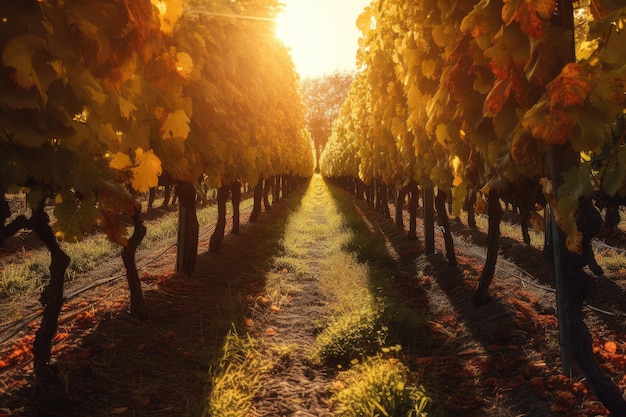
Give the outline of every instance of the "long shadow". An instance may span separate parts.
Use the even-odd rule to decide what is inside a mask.
[[[522,242],[505,236],[500,236],[500,242],[499,259],[509,260],[518,265],[523,266],[524,270],[534,277],[538,284],[555,289],[556,287],[554,279],[553,264],[543,256],[543,251],[532,246],[526,245]],[[626,289],[608,276],[597,276],[590,274],[594,285],[590,290],[586,300],[587,304],[612,313],[615,306],[622,306],[626,297]],[[482,247],[486,247],[486,233],[478,229],[472,229],[458,222],[453,222],[452,232],[462,237],[466,240]],[[622,316],[599,313],[598,318],[607,325],[616,330],[620,330],[623,326]],[[514,223],[514,215],[510,222]]]
[[[363,260],[371,260],[372,254],[379,266],[388,268],[387,281],[393,283],[395,290],[387,293],[394,298],[389,305],[412,309],[425,317],[410,329],[415,333],[409,334],[395,322],[390,325],[390,334],[402,343],[406,361],[417,371],[425,373],[426,380],[433,380],[441,392],[434,397],[443,396],[444,409],[438,411],[451,416],[484,416],[487,408],[485,401],[498,402],[514,415],[550,416],[550,403],[537,397],[537,389],[531,382],[528,370],[535,369],[531,358],[520,353],[520,348],[528,344],[531,339],[540,340],[545,339],[545,330],[539,325],[533,328],[526,322],[521,322],[517,311],[513,311],[510,306],[496,299],[484,307],[474,308],[472,304],[473,290],[469,289],[462,270],[450,267],[441,254],[426,257],[420,254],[422,250],[420,241],[409,242],[404,231],[397,231],[393,222],[357,201],[351,196],[336,188],[333,195],[340,206],[347,207],[344,199],[357,206],[364,215],[367,222],[375,226],[385,237],[387,246],[391,247],[395,255],[381,255],[381,249],[364,248],[356,241],[352,247]],[[441,303],[448,303],[451,314],[465,330],[466,339],[460,340],[454,335],[441,334],[439,323],[433,323],[426,315],[433,317],[433,312],[442,308]],[[418,284],[421,276],[431,276],[434,284],[445,294],[445,299],[430,299],[431,286]],[[505,376],[511,387],[506,398],[495,397],[493,390],[503,385],[501,381]],[[486,372],[480,376],[480,371],[468,371],[468,363]],[[349,227],[365,229],[368,225],[355,223]],[[380,288],[380,282],[372,282],[374,288]],[[548,360],[559,360],[557,353]]]
[[[544,258],[543,251],[532,246],[527,245],[522,242],[506,236],[500,236],[500,245],[498,257],[500,259],[513,261],[516,265],[523,265],[525,271],[536,278],[538,284],[549,286],[554,288],[555,284],[552,264]],[[452,222],[452,233],[462,237],[472,243],[486,249],[485,250],[486,257],[487,233],[477,229],[473,229],[457,222]]]
[[[257,222],[252,224],[242,221],[240,235],[226,234],[220,255],[204,252],[199,254],[195,272],[191,277],[171,272],[175,263],[173,257],[166,272],[160,271],[142,277],[145,299],[150,319],[142,322],[130,316],[126,299],[119,295],[108,301],[104,293],[100,310],[83,314],[60,329],[63,339],[58,339],[54,361],[61,383],[42,384],[34,390],[29,384],[10,393],[13,399],[2,400],[7,407],[23,409],[21,416],[56,417],[165,416],[198,417],[203,414],[209,389],[207,374],[218,365],[226,335],[233,329],[245,330],[247,309],[246,295],[263,291],[268,266],[278,250],[288,216],[300,206],[302,197],[308,187],[307,183],[271,207],[271,211],[262,213]],[[110,291],[125,292],[125,283],[120,283]],[[200,251],[207,251],[201,242]]]

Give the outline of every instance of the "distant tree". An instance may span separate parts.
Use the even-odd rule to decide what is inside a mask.
[[[344,72],[336,72],[332,74],[314,78],[307,78],[302,81],[302,96],[307,109],[306,121],[314,144],[315,150],[316,163],[331,134],[333,122],[339,113],[341,105],[346,97],[351,84],[354,78],[354,73]]]

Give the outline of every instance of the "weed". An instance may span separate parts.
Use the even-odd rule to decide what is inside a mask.
[[[407,367],[395,359],[387,359],[378,356],[368,359],[350,369],[339,374],[333,386],[335,391],[331,399],[334,405],[334,414],[343,417],[365,417],[369,416],[404,417],[426,417],[430,400],[426,395],[423,387],[416,385]]]
[[[342,314],[333,316],[330,322],[317,337],[311,361],[318,364],[328,362],[342,364],[346,364],[355,359],[359,359],[377,352],[384,345],[388,329],[381,322],[381,309],[376,306],[369,306],[356,310],[347,311]]]
[[[261,383],[262,376],[271,369],[271,363],[268,358],[261,354],[258,348],[258,342],[248,336],[239,335],[234,326],[225,339],[222,356],[218,364],[212,373],[211,382],[211,390],[204,416],[221,417],[247,417],[250,404]]]

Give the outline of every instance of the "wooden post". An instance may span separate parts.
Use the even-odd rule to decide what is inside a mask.
[[[196,195],[195,190],[192,184],[187,182],[182,182],[177,185],[177,191],[179,203],[178,230],[177,245],[178,243],[177,254],[176,271],[185,273],[189,276],[193,274],[197,257],[199,226],[196,213]]]
[[[426,255],[435,254],[434,233],[434,192],[432,183],[429,179],[425,179],[423,186],[423,201],[424,221],[425,251]]]

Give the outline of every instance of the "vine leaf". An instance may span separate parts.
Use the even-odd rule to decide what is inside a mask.
[[[485,57],[489,60],[489,64],[492,71],[498,78],[503,79],[508,77],[512,67],[522,68],[528,63],[528,38],[515,25],[504,27],[499,33],[495,41],[494,45],[485,51]]]
[[[504,0],[504,5],[502,9],[502,19],[508,26],[512,21],[517,21],[522,29],[522,31],[532,38],[539,39],[543,38],[544,34],[544,21],[549,19],[555,10],[556,5],[554,0]]]
[[[45,40],[39,37],[31,34],[26,34],[14,38],[6,43],[2,52],[2,61],[5,66],[13,67],[14,71],[12,76],[17,85],[25,89],[29,89],[35,85],[37,81],[37,76],[33,64],[33,56],[37,51],[45,48]]]
[[[539,180],[544,196],[554,211],[555,219],[559,227],[563,230],[566,235],[566,246],[569,251],[582,254],[582,234],[577,227],[575,218],[575,214],[578,207],[578,198],[568,195],[563,196],[557,200],[552,183],[549,179],[544,177]]]
[[[582,197],[587,197],[592,195],[593,191],[593,187],[590,181],[591,175],[590,163],[583,163],[578,167],[574,167],[562,174],[563,184],[558,187],[558,196],[569,196],[577,200]]]
[[[131,120],[132,112],[136,111],[137,107],[130,101],[120,96],[119,99],[119,104],[120,112],[121,116],[125,118],[127,120]]]
[[[563,109],[574,106],[579,106],[583,105],[595,83],[591,74],[588,73],[583,66],[577,63],[570,63],[564,66],[559,76],[557,77],[547,85],[547,90],[550,98],[549,102],[552,110],[557,109]]]
[[[110,241],[121,246],[125,246],[129,243],[126,237],[126,228],[125,223],[119,221],[119,214],[134,215],[134,201],[132,197],[125,188],[118,184],[105,182],[99,189],[97,194],[98,198],[99,220],[100,225]]]
[[[193,70],[194,66],[192,57],[188,53],[184,52],[178,52],[176,55],[177,61],[176,66],[176,70],[179,75],[185,79],[189,79]]]
[[[190,120],[183,109],[178,109],[175,111],[167,115],[161,127],[161,135],[163,140],[166,140],[176,138],[184,140],[188,137],[190,130],[189,124]]]
[[[509,97],[511,92],[511,82],[509,78],[505,79],[501,79],[497,81],[485,99],[483,112],[487,115],[494,115],[500,113],[505,104]]]
[[[609,196],[613,196],[621,189],[625,179],[626,179],[626,147],[622,147],[617,156],[616,163],[611,166],[607,167],[602,180],[602,191]]]
[[[139,147],[135,152],[135,159],[136,165],[131,169],[133,176],[131,183],[134,189],[141,192],[146,192],[150,188],[158,185],[158,178],[162,172],[161,163],[160,159],[156,156],[152,150],[145,152]]]
[[[578,199],[568,195],[559,198],[557,208],[555,212],[557,222],[566,235],[566,246],[569,251],[582,255],[582,232],[578,230],[575,218],[575,214],[578,207]]]
[[[525,115],[522,121],[524,127],[531,132],[533,136],[546,142],[552,144],[563,145],[566,141],[568,136],[576,125],[576,121],[567,113],[561,110],[556,109],[552,110],[545,98],[535,104]]]
[[[156,6],[159,12],[159,17],[161,25],[160,30],[165,34],[172,34],[174,30],[176,23],[183,13],[185,7],[182,0],[169,0],[165,1],[161,0],[151,0],[151,3]]]
[[[531,0],[530,3],[536,12],[539,17],[545,20],[549,20],[555,13],[557,11],[556,2],[555,0]]]
[[[129,155],[122,152],[117,152],[117,154],[113,157],[109,163],[109,166],[114,169],[121,170],[129,168],[133,165]]]
[[[61,199],[57,197],[57,204],[55,204],[54,213],[57,220],[53,225],[53,230],[58,238],[68,242],[77,242],[81,240],[84,234],[92,230],[98,216],[98,211],[93,197],[80,200],[71,197]]]

